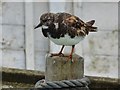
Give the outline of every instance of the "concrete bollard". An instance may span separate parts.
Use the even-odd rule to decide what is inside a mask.
[[[64,57],[66,56],[62,57],[56,56],[50,57],[50,55],[47,55],[46,58],[46,66],[45,75],[45,79],[46,83],[48,81],[55,81],[66,80],[79,79],[83,78],[84,72],[84,59],[76,54],[74,54],[73,57],[74,62],[70,63],[72,62],[67,58],[69,57]]]

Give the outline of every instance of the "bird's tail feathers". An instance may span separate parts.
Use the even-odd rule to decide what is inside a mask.
[[[86,25],[90,33],[91,32],[97,32],[97,27],[92,26],[95,22],[95,20],[92,20],[87,22],[86,21]]]

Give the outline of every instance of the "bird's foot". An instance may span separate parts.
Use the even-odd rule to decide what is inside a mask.
[[[63,56],[65,55],[62,53],[51,53],[51,57],[56,56],[64,57]]]
[[[75,63],[74,62],[72,55],[70,55],[69,54],[68,59],[67,61],[71,61],[71,63]]]

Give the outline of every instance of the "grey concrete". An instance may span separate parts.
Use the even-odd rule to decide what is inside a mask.
[[[73,54],[73,58],[74,62],[73,61],[72,63],[68,57],[64,57],[54,56],[52,57],[48,55],[46,58],[46,64],[45,79],[47,81],[53,81],[66,80],[77,79],[81,79],[83,77],[84,71],[84,59],[81,57],[75,54],[74,56]]]

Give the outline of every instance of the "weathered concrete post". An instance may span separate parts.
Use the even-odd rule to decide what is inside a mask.
[[[46,56],[46,64],[45,77],[45,81],[55,81],[66,80],[79,79],[83,78],[84,72],[84,59],[81,57],[75,54],[74,53],[73,58],[74,62],[72,64],[71,61],[67,58],[69,57],[63,57],[55,56],[51,57],[49,56],[50,55]]]

